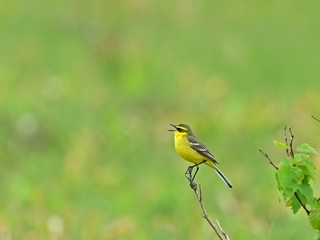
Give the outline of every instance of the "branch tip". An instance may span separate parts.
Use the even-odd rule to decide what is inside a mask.
[[[217,236],[220,240],[230,240],[230,239],[226,232],[224,232],[219,223],[220,232],[219,229],[217,227],[211,220],[207,214],[203,201],[202,194],[201,185],[199,184],[198,186],[194,181],[194,177],[192,177],[192,167],[190,172],[189,169],[190,169],[189,167],[185,175],[189,182],[191,188],[194,192],[200,205],[203,215],[203,217],[208,223],[215,232]],[[218,220],[216,220],[217,222],[218,224]]]
[[[312,118],[319,122],[320,122],[320,120],[313,115],[311,115]]]
[[[280,170],[279,169],[273,162],[269,157],[267,153],[263,152],[260,148],[259,151],[259,152],[266,157],[270,165],[271,164],[276,170]]]

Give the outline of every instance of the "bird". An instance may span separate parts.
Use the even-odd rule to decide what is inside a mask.
[[[201,143],[195,135],[190,127],[186,124],[177,124],[179,125],[169,124],[175,129],[170,129],[174,134],[174,144],[176,152],[185,160],[190,162],[194,164],[194,165],[188,167],[186,174],[186,177],[189,173],[191,177],[193,168],[196,167],[196,171],[193,177],[188,180],[193,181],[199,169],[199,165],[203,164],[203,163],[211,167],[231,189],[232,188],[232,184],[228,178],[223,174],[217,166],[218,162],[211,152],[208,149],[205,145]]]

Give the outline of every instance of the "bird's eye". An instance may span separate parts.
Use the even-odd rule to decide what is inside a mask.
[[[177,127],[177,130],[180,132],[184,132],[185,130],[185,129],[181,127]]]

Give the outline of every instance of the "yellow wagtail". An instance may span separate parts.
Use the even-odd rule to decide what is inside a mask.
[[[214,169],[215,171],[230,188],[232,188],[232,183],[228,179],[219,169],[216,165],[219,164],[215,158],[210,152],[197,138],[193,133],[191,129],[188,125],[184,124],[175,125],[173,124],[169,124],[175,128],[174,130],[168,130],[174,132],[175,149],[178,154],[183,158],[188,161],[194,163],[194,165],[188,167],[186,173],[191,175],[193,167],[197,168],[195,173],[193,177],[188,180],[193,180],[199,168],[200,164],[204,163]]]

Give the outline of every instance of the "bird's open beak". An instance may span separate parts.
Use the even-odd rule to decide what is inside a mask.
[[[175,128],[175,129],[170,129],[167,131],[175,131],[176,129],[176,126],[174,124],[170,124],[171,126]]]

